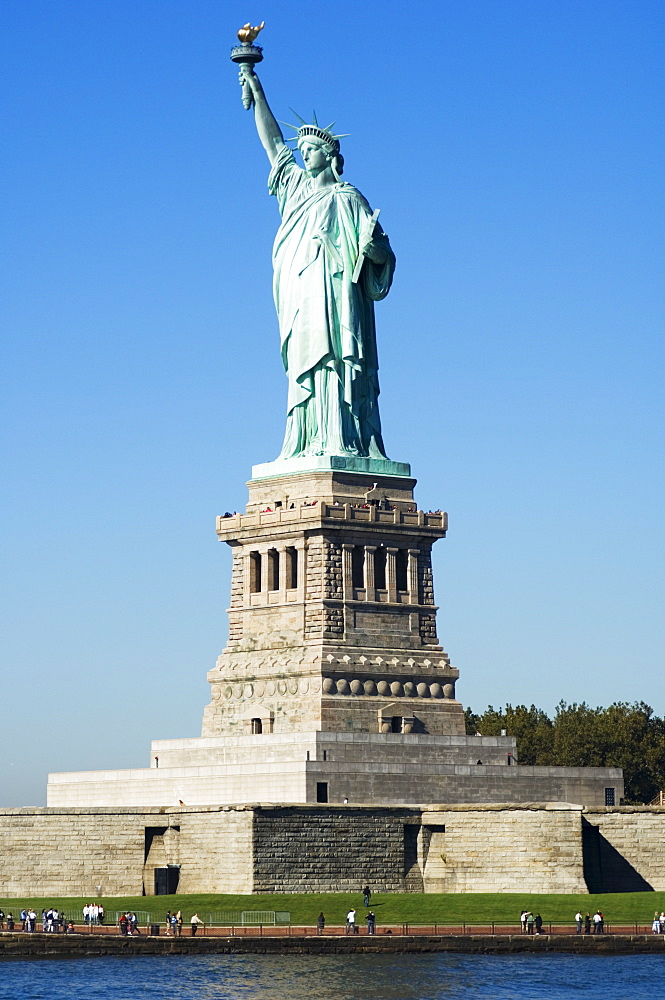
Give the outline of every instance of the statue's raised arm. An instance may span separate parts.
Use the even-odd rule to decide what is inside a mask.
[[[271,165],[274,164],[281,150],[285,146],[284,138],[279,125],[272,112],[267,102],[261,82],[250,64],[244,63],[240,65],[239,78],[241,85],[249,87],[253,99],[257,132],[270,160]]]

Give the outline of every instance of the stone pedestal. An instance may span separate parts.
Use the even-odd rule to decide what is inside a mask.
[[[463,710],[454,693],[458,674],[438,641],[431,564],[431,545],[447,531],[446,513],[418,511],[413,496],[415,480],[401,476],[369,475],[331,469],[309,471],[250,480],[247,513],[217,518],[217,535],[234,549],[228,644],[209,676],[213,696],[204,713],[203,737],[256,733],[301,732],[307,730],[446,735],[464,735]]]
[[[624,792],[619,769],[518,767],[513,737],[466,736],[462,706],[454,694],[458,674],[438,641],[431,564],[431,545],[446,534],[446,514],[416,509],[413,478],[318,468],[251,480],[246,513],[217,518],[217,534],[233,548],[229,641],[209,677],[212,697],[205,710],[201,738],[153,741],[148,769],[50,774],[47,803],[53,808],[219,806],[264,803],[355,803],[383,808],[413,804],[570,802],[597,807],[606,801],[608,790],[618,802]]]

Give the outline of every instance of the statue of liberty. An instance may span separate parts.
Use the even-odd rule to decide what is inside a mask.
[[[282,358],[289,382],[286,431],[280,459],[325,455],[386,459],[378,409],[378,364],[373,303],[389,294],[396,258],[366,199],[355,187],[341,180],[343,165],[339,137],[316,122],[294,127],[304,168],[299,167],[267,102],[263,89],[251,63],[240,63],[240,82],[254,104],[257,132],[270,160],[269,192],[277,197],[282,220],[273,246],[274,296],[279,321]]]

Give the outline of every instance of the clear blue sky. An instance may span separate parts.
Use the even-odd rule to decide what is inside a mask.
[[[421,3],[260,3],[154,0],[4,0],[0,8],[3,169],[1,217],[2,539],[3,591],[0,805],[43,804],[47,771],[148,765],[149,739],[197,735],[208,691],[205,677],[225,643],[230,551],[215,540],[214,515],[243,506],[251,464],[276,458],[281,441],[286,391],[271,296],[270,247],[279,216],[266,188],[267,162],[241,101],[229,50],[241,23],[266,19],[262,80],[278,119],[316,112],[352,136],[344,141],[345,175],[378,208],[399,260],[393,291],[377,309],[385,440],[390,457],[412,463],[421,505],[449,510],[450,536],[435,549],[441,640],[461,672],[459,695],[465,706],[533,702],[551,711],[560,698],[601,704],[642,698],[665,714],[663,595],[664,72],[665,8],[660,0],[456,0]]]

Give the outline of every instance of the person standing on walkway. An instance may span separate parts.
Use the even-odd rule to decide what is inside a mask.
[[[317,935],[322,935],[324,931],[325,925],[325,916],[321,910],[317,919]]]
[[[348,912],[346,918],[346,934],[352,934],[356,932],[355,917],[356,919],[356,910],[352,908]]]
[[[582,912],[578,910],[575,915],[576,929],[576,934],[582,934],[583,918],[581,913]]]
[[[535,917],[534,921],[535,925],[535,931],[539,936],[542,932],[542,927],[543,921],[541,916],[538,912]]]
[[[530,910],[526,915],[527,932],[529,935],[533,935],[534,929],[534,915]]]
[[[528,910],[523,909],[520,915],[521,934],[527,933],[527,916]]]
[[[587,936],[591,931],[591,919],[590,914],[591,913],[587,912],[584,919],[584,932]]]
[[[203,922],[199,917],[196,912],[191,918],[191,936],[195,936],[199,927]]]
[[[375,935],[376,918],[374,913],[370,910],[366,915],[367,927],[367,931],[368,935]]]

